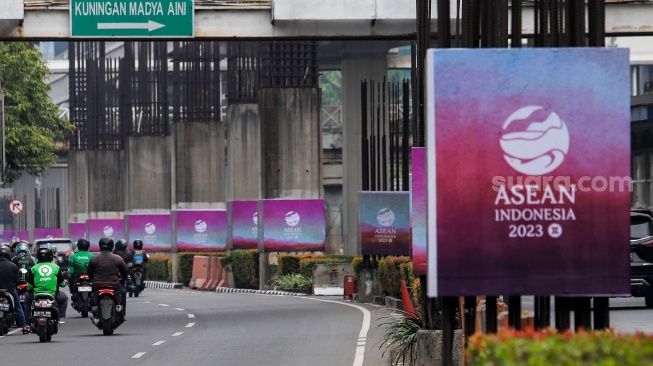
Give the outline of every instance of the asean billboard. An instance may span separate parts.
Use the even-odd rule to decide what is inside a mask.
[[[414,274],[419,275],[426,275],[427,263],[427,230],[426,225],[427,221],[426,202],[426,170],[425,155],[426,149],[422,147],[414,147],[411,151],[412,170],[411,181],[411,254]]]
[[[63,229],[59,228],[35,228],[34,231],[34,240],[46,238],[46,239],[57,238],[61,238],[64,236],[63,233]]]
[[[103,237],[109,237],[116,241],[120,239],[125,239],[124,219],[87,219],[88,234],[88,238],[91,244],[90,251],[99,251],[99,245],[98,247],[99,240]]]
[[[229,236],[230,244],[230,249],[258,249],[258,201],[254,200],[236,200],[229,202],[228,207],[230,218],[230,223],[229,228],[231,232]]]
[[[326,243],[325,204],[324,199],[265,199],[261,204],[263,223],[263,251],[268,252],[318,251],[324,251]]]
[[[178,252],[200,251],[201,252],[226,251],[227,225],[227,215],[226,210],[220,209],[215,210],[178,210],[176,213],[177,235],[177,248]]]
[[[428,296],[499,295],[626,295],[630,293],[629,272],[630,144],[630,96],[629,55],[627,49],[576,48],[556,49],[429,50],[427,58],[427,95],[428,273]]]
[[[143,248],[150,251],[171,251],[172,229],[171,214],[131,214],[127,216],[128,224],[130,249],[132,248],[131,244],[135,239],[139,239],[143,241]]]
[[[84,222],[71,222],[69,223],[68,224],[68,233],[70,239],[75,242],[81,238],[87,238],[88,236],[86,230],[86,223]]]
[[[373,192],[359,192],[359,236],[363,255],[410,255],[410,225],[409,192],[391,192],[375,191]]]

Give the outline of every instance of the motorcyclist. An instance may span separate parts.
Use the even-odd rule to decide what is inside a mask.
[[[72,300],[74,302],[77,296],[77,277],[81,274],[87,273],[87,266],[93,256],[93,254],[88,251],[90,247],[90,242],[85,238],[80,238],[76,244],[78,251],[71,256],[69,260],[70,289]]]
[[[18,294],[17,287],[19,279],[19,272],[18,268],[11,260],[11,250],[7,245],[2,245],[0,248],[0,288],[4,288],[10,293],[14,300],[14,304],[18,304],[15,308],[17,316],[17,323],[18,327],[22,328],[23,334],[29,333],[29,328],[26,324],[25,317],[22,306],[20,306],[20,300]]]
[[[115,248],[113,252],[113,254],[115,254],[121,257],[128,266],[132,261],[132,253],[128,251],[128,244],[126,240],[124,239],[120,239],[115,242]]]
[[[132,247],[133,249],[131,252],[131,258],[134,264],[141,264],[143,269],[143,276],[142,280],[145,281],[147,277],[146,278],[147,270],[147,265],[149,258],[147,254],[143,249],[143,241],[139,239],[133,241]]]
[[[66,313],[68,301],[68,297],[63,291],[59,291],[59,287],[65,287],[66,283],[63,275],[58,265],[52,262],[53,258],[52,250],[46,247],[42,247],[37,250],[37,264],[33,266],[27,277],[28,287],[28,293],[25,300],[31,305],[35,294],[46,293],[55,297],[58,309],[59,319],[66,318]]]
[[[20,269],[26,269],[28,273],[35,264],[36,264],[36,260],[31,255],[29,251],[29,243],[25,241],[21,241],[16,247],[16,255],[12,258],[12,262]],[[27,274],[20,273],[20,279],[26,281],[27,279]]]
[[[97,291],[100,287],[104,287],[109,286],[117,289],[122,295],[120,300],[122,307],[124,316],[126,308],[126,291],[124,284],[128,274],[126,265],[124,261],[120,256],[111,253],[114,247],[113,239],[108,237],[104,237],[99,240],[100,254],[92,256],[87,268],[87,272],[92,283],[93,292]],[[95,316],[97,310],[92,310]],[[94,309],[96,304],[92,304]]]

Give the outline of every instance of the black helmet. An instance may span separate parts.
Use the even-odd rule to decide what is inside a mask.
[[[77,246],[78,250],[87,251],[89,250],[90,246],[90,242],[85,238],[80,238],[77,242]]]
[[[51,249],[47,247],[43,246],[44,247],[40,247],[37,251],[37,259],[39,263],[52,262],[53,260],[53,254]]]
[[[112,238],[108,237],[102,237],[99,242],[99,246],[101,251],[112,251],[114,246],[114,243]]]
[[[139,239],[135,239],[133,243],[133,249],[136,250],[142,250],[143,246],[143,241]]]
[[[11,259],[11,251],[9,247],[5,245],[1,245],[3,246],[0,246],[0,257],[4,257],[8,259]]]
[[[127,249],[128,245],[125,239],[120,239],[115,242],[115,247],[114,251],[124,251]]]

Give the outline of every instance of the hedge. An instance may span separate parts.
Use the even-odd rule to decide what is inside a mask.
[[[278,276],[282,276],[294,274],[299,274],[301,269],[300,264],[301,260],[305,259],[316,258],[323,258],[327,256],[320,254],[282,254],[278,256],[278,265],[279,263],[277,274]]]
[[[400,298],[401,296],[401,288],[402,272],[399,266],[403,263],[410,262],[410,258],[406,256],[397,257],[389,256],[381,259],[378,263],[378,276],[381,289],[385,295]]]
[[[236,288],[255,289],[259,289],[259,252],[256,250],[233,250],[221,259],[221,264],[226,268],[233,273],[234,279],[234,284]]]
[[[148,262],[147,280],[171,281],[170,273],[169,266],[171,266],[171,256],[150,256]]]
[[[355,256],[352,260],[351,262],[355,276],[356,283],[360,283],[360,271],[363,260],[363,256]]]
[[[642,333],[630,334],[616,334],[611,331],[572,332],[568,331],[561,333],[551,330],[536,331],[531,328],[523,331],[502,328],[497,335],[489,335],[478,333],[470,337],[467,349],[467,363],[470,365],[533,366],[549,365],[564,366],[580,365],[587,366],[611,365],[628,366],[653,365],[653,335],[646,335]]]

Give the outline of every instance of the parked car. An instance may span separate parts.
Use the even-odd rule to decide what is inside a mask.
[[[52,247],[56,247],[56,249],[58,264],[63,270],[67,270],[69,263],[69,259],[73,252],[73,241],[68,238],[42,238],[40,239],[36,239],[33,244],[33,251],[36,252],[40,247],[45,246],[49,243]]]
[[[631,291],[633,296],[645,298],[646,307],[653,308],[653,211],[649,210],[631,210],[630,258],[631,262]]]

